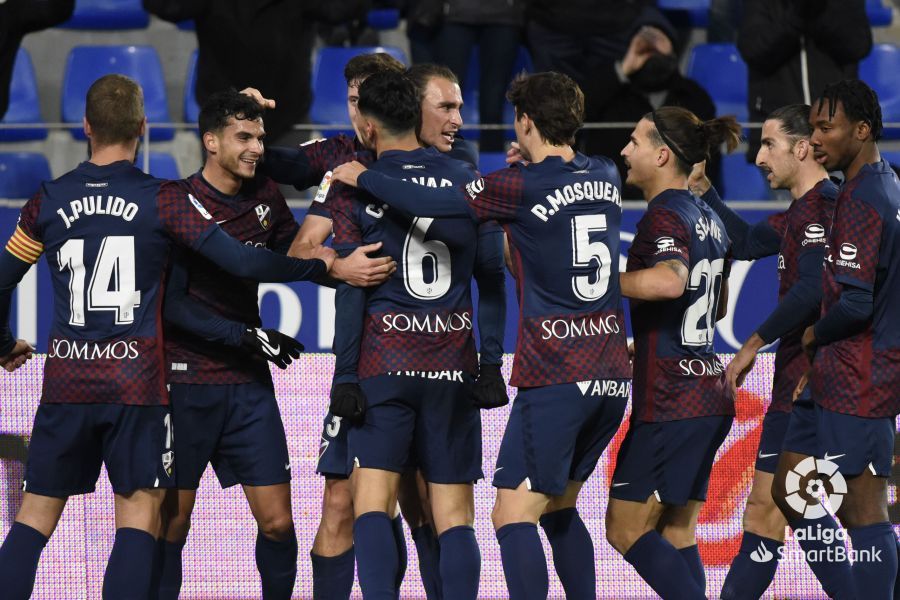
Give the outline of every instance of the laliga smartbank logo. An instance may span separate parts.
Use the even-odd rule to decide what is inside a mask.
[[[787,492],[786,500],[790,507],[806,519],[816,519],[824,517],[828,512],[821,500],[825,500],[831,505],[833,512],[837,512],[843,502],[843,498],[847,491],[846,481],[838,470],[838,465],[828,459],[827,453],[825,459],[816,459],[812,457],[808,457],[797,464],[795,468],[787,473],[785,481],[785,488]],[[802,480],[809,478],[805,487],[801,489]]]

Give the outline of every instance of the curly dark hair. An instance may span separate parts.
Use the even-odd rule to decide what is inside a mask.
[[[821,94],[816,100],[818,104],[818,115],[823,110],[826,100],[829,106],[829,119],[833,118],[839,102],[843,105],[844,111],[850,121],[855,122],[863,121],[869,124],[873,140],[878,141],[881,137],[883,130],[882,113],[878,97],[875,91],[864,82],[858,79],[848,79],[828,84],[824,89]]]
[[[198,128],[201,135],[207,132],[218,132],[227,126],[229,118],[253,121],[263,116],[265,109],[252,98],[231,88],[231,89],[218,91],[209,96],[201,108],[198,120]]]

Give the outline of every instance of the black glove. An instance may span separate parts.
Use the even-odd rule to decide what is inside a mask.
[[[361,423],[364,417],[366,408],[366,398],[358,383],[339,383],[332,386],[330,398],[330,410],[332,414],[346,419],[353,423]]]
[[[281,369],[285,369],[293,360],[299,357],[304,348],[302,344],[293,338],[282,333],[275,329],[267,329],[255,328],[246,330],[242,336],[241,341],[242,346],[272,362]]]
[[[473,388],[473,402],[476,407],[483,409],[490,409],[500,407],[509,403],[509,399],[507,395],[507,388],[500,371],[501,365],[489,365],[481,364],[479,374]]]

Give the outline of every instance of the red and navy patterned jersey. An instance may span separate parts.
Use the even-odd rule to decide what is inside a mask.
[[[778,259],[779,289],[778,296],[779,302],[798,281],[801,258],[807,252],[821,250],[825,243],[825,236],[830,229],[838,187],[828,179],[824,179],[798,199],[794,200],[787,210],[769,217],[768,222],[782,237]],[[800,342],[804,329],[813,324],[814,320],[802,325],[781,337],[775,358],[775,371],[773,380],[772,399],[767,412],[791,412],[793,392],[802,376],[809,370],[810,364]]]
[[[820,405],[833,411],[865,417],[893,417],[900,412],[900,307],[897,300],[900,295],[900,182],[886,161],[864,166],[854,178],[844,184],[837,198],[832,227],[827,239],[822,314],[826,314],[839,299],[844,286],[851,286],[872,291],[874,299],[873,319],[864,330],[850,337],[820,347],[815,358],[812,381],[814,398]]]
[[[368,293],[358,370],[361,379],[394,371],[429,371],[462,370],[473,374],[476,370],[476,354],[472,333],[473,315],[470,291],[478,238],[476,226],[470,218],[418,218],[389,207],[366,193],[336,184],[332,190],[332,208],[335,250],[343,253],[361,245],[383,241],[382,253],[394,257],[397,262],[397,270],[388,281]],[[447,157],[432,148],[409,151],[390,151],[382,153],[371,169],[427,187],[447,187],[471,181],[475,173],[470,165]]]
[[[621,219],[621,181],[614,164],[608,159],[577,154],[570,163],[554,155],[536,164],[516,164],[468,184],[466,189],[472,209],[480,221],[497,220],[507,232],[520,309],[517,344],[510,384],[519,387],[532,387],[605,378],[630,378],[631,374],[627,353],[625,326],[620,295],[618,263]]]
[[[665,421],[704,416],[734,414],[734,401],[724,382],[724,369],[713,350],[714,328],[722,287],[728,276],[726,257],[730,243],[722,221],[706,204],[687,191],[670,189],[663,192],[649,202],[647,211],[637,224],[637,230],[628,255],[627,268],[629,272],[650,268],[663,261],[674,260],[681,262],[688,270],[686,289],[681,297],[668,301],[650,302],[631,299],[630,304],[635,351],[632,419],[644,421]]]
[[[347,162],[356,160],[367,166],[374,161],[374,156],[371,151],[365,148],[355,136],[351,138],[343,134],[331,138],[318,140],[301,145],[299,149],[303,152],[309,165],[309,185],[320,184],[320,192],[316,194],[308,210],[308,214],[319,216],[332,219],[330,200],[333,196],[326,193],[330,184],[330,172],[336,167]]]
[[[156,197],[162,182],[143,173],[126,160],[103,166],[85,163],[55,181],[44,184],[38,194],[24,205],[17,228],[5,249],[24,262],[35,263],[43,252],[47,258],[54,294],[54,309],[44,373],[42,403],[116,403],[140,405],[168,404],[162,340],[162,306],[164,273],[172,240],[189,247],[198,247],[216,227],[184,198],[168,202]]]
[[[186,179],[164,184],[162,193],[193,199],[203,207],[226,233],[243,243],[286,254],[299,228],[276,184],[268,178],[260,177],[245,182],[237,196],[225,196],[210,185],[199,172]],[[166,326],[166,355],[169,383],[232,384],[268,380],[270,376],[267,362],[262,358],[213,342],[207,341],[194,334],[173,326]],[[261,325],[258,303],[258,281],[233,276],[202,255],[192,252],[181,252],[175,259],[183,262],[188,274],[188,296],[218,315],[254,328]]]

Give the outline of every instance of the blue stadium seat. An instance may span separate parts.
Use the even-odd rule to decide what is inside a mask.
[[[400,11],[396,8],[383,8],[379,9],[373,9],[368,12],[367,17],[367,23],[370,28],[377,30],[390,30],[398,28],[400,17]]]
[[[892,21],[892,8],[889,1],[887,6],[885,6],[883,0],[866,0],[866,11],[870,26],[875,27],[886,27],[891,25]]]
[[[758,167],[751,163],[747,163],[744,152],[733,153],[722,157],[721,171],[722,185],[722,197],[726,200],[768,200],[773,198],[772,192],[767,181]]]
[[[894,167],[900,170],[900,151],[880,151],[881,157]]]
[[[505,168],[506,168],[506,152],[479,152],[478,170],[483,175]]]
[[[26,152],[1,152],[0,157],[0,198],[29,198],[37,192],[41,183],[52,178],[50,168],[46,158],[42,153]]]
[[[348,124],[347,105],[347,90],[343,72],[345,65],[352,57],[362,54],[384,52],[393,56],[405,64],[409,64],[404,52],[400,48],[385,46],[359,46],[355,47],[322,47],[316,53],[313,64],[312,79],[313,100],[309,115],[312,123],[324,125]],[[341,132],[330,130],[327,135],[335,135]]]
[[[176,161],[172,155],[167,153],[150,151],[149,160],[149,173],[155,177],[162,179],[172,180],[181,178]],[[144,152],[139,152],[135,163],[137,167],[143,170],[144,166]]]
[[[480,95],[479,91],[480,83],[479,48],[475,47],[472,52],[462,92],[464,104],[461,112],[464,124],[465,136],[469,139],[476,140],[480,138],[479,130],[465,128],[465,125],[477,125],[481,122],[478,104]],[[532,73],[534,71],[533,62],[529,52],[525,46],[520,46],[509,78],[510,82],[520,72]],[[514,107],[507,101],[504,106],[503,117],[503,122],[511,125],[515,118]],[[514,130],[511,128],[505,131],[507,139],[515,139]]]
[[[76,0],[73,16],[67,21],[59,26],[68,29],[101,30],[142,29],[147,27],[149,23],[149,14],[143,9],[141,0]]]
[[[155,49],[151,46],[76,46],[70,51],[67,61],[62,90],[62,122],[79,124],[71,132],[76,139],[85,139],[81,126],[84,114],[86,93],[91,84],[101,76],[111,73],[120,73],[135,79],[143,88],[145,111],[149,124],[171,122],[161,62]],[[150,132],[150,141],[171,140],[175,134],[172,128],[153,128]]]
[[[6,113],[0,123],[6,124],[27,123],[43,123],[41,116],[37,82],[33,65],[28,52],[23,48],[19,48],[15,60],[10,87],[9,105]],[[0,141],[6,142],[15,141],[37,140],[47,138],[47,132],[46,128],[29,128],[27,129],[0,129]]]
[[[181,21],[176,24],[178,29],[185,31],[196,31],[195,21],[193,19],[187,20]]]
[[[183,103],[184,121],[191,123],[197,123],[200,109],[195,95],[196,87],[198,50],[195,49],[190,56],[188,66],[185,82]]]
[[[740,122],[748,121],[747,99],[748,95],[747,81],[748,77],[747,67],[734,44],[717,43],[697,44],[691,52],[687,70],[687,77],[694,79],[709,93],[715,103],[717,116],[735,115]]]
[[[892,44],[876,44],[869,55],[859,63],[859,77],[873,88],[878,95],[882,111],[883,122],[900,122],[900,47]],[[884,129],[884,138],[895,139],[900,138],[900,129]]]
[[[657,6],[661,10],[671,19],[677,24],[681,24],[682,22],[693,27],[705,28],[708,24],[709,16],[710,0],[659,0]]]

